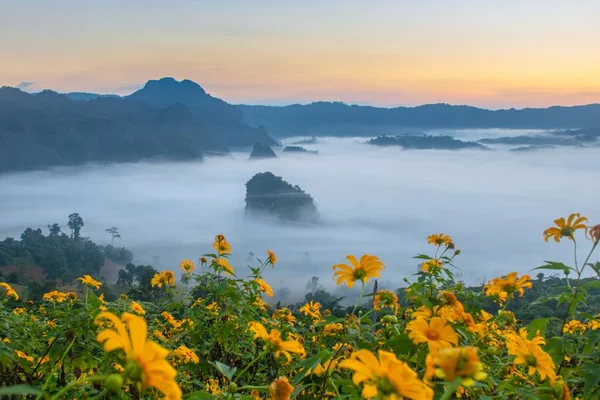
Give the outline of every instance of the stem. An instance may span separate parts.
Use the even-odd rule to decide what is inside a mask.
[[[238,375],[236,379],[234,379],[234,383],[235,382],[247,372],[250,367],[260,360],[268,353],[267,351],[263,351],[259,356],[254,359],[249,363],[247,365]]]
[[[357,302],[354,307],[352,312],[351,315],[354,315],[357,309],[360,304],[362,298],[364,294],[365,286],[365,282],[361,280],[362,286],[361,292]]]
[[[81,378],[70,383],[65,386],[58,392],[50,398],[51,400],[60,399],[61,396],[66,393],[73,388],[86,382],[90,382],[103,381],[107,378],[105,376],[101,376],[99,377],[91,377]]]
[[[440,398],[439,400],[447,400],[451,398],[456,392],[456,391],[460,385],[460,382],[457,378],[455,381],[450,384],[444,393]]]

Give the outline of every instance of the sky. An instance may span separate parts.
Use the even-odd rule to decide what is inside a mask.
[[[17,86],[30,92],[48,88],[62,92],[76,91],[128,94],[140,87],[148,80],[166,76],[197,81],[210,93],[232,103],[265,104],[305,103],[320,100],[388,106],[434,103],[469,104],[489,108],[514,108],[600,103],[600,2],[593,0],[414,1],[380,0],[373,2],[349,0],[273,0],[265,1],[229,0],[210,1],[118,0],[92,1],[0,0],[0,85]]]
[[[558,218],[577,211],[590,218],[589,225],[594,225],[600,212],[598,176],[600,148],[558,148],[534,152],[484,151],[405,150],[366,145],[363,138],[319,138],[318,143],[305,145],[308,149],[320,151],[317,156],[280,154],[278,159],[248,160],[249,153],[234,153],[231,157],[208,158],[203,162],[165,163],[138,163],[51,169],[44,171],[0,175],[1,199],[0,237],[18,237],[26,227],[41,228],[47,233],[46,225],[58,222],[64,229],[69,213],[79,212],[85,223],[82,234],[101,244],[110,244],[110,236],[103,231],[110,226],[118,226],[122,238],[114,244],[133,250],[136,264],[151,264],[158,269],[176,269],[182,258],[195,260],[209,251],[215,234],[225,234],[233,247],[232,264],[240,276],[248,275],[247,264],[256,265],[248,252],[264,259],[267,249],[274,251],[279,259],[276,268],[267,270],[265,279],[277,290],[287,287],[300,296],[306,292],[304,284],[313,276],[333,291],[332,265],[345,262],[346,255],[375,254],[387,265],[379,283],[393,290],[403,284],[402,278],[414,279],[419,262],[412,257],[420,253],[433,254],[434,248],[425,242],[428,235],[441,232],[451,235],[462,254],[457,258],[455,274],[471,285],[514,271],[536,275],[532,269],[550,260],[573,265],[573,241],[545,242],[541,233]],[[255,173],[271,171],[292,184],[297,184],[314,198],[324,223],[314,226],[285,225],[244,218],[245,184]],[[524,133],[504,130],[466,130],[461,137],[470,138]],[[577,244],[581,261],[591,248],[591,243],[578,231]]]

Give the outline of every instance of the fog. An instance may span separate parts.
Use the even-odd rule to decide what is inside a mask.
[[[418,264],[413,255],[434,251],[424,240],[428,234],[442,232],[450,234],[463,253],[456,259],[460,278],[471,284],[515,270],[524,273],[548,260],[572,262],[572,243],[544,243],[541,232],[559,217],[578,211],[594,222],[600,214],[600,187],[597,183],[600,170],[600,149],[555,149],[516,154],[505,151],[407,151],[397,148],[380,148],[364,144],[365,138],[338,139],[324,138],[305,148],[319,151],[319,155],[282,155],[277,159],[248,161],[248,153],[236,153],[231,157],[207,158],[204,162],[97,165],[0,176],[0,236],[18,237],[26,227],[44,227],[56,221],[65,227],[68,214],[78,211],[86,222],[82,234],[99,243],[111,243],[104,229],[117,225],[123,238],[114,244],[132,249],[138,263],[151,263],[158,269],[176,269],[181,258],[196,259],[210,250],[214,234],[224,233],[230,241],[234,252],[232,263],[240,275],[245,275],[250,252],[263,259],[267,248],[273,250],[280,260],[275,268],[266,272],[267,281],[276,289],[287,287],[296,295],[305,294],[305,283],[314,275],[326,286],[333,287],[331,265],[345,261],[346,254],[377,254],[387,266],[381,282],[390,289],[401,285],[402,278],[416,272]],[[300,187],[313,196],[324,221],[322,226],[291,226],[244,219],[245,184],[255,173],[269,171]],[[464,138],[520,134],[524,131],[462,131]]]

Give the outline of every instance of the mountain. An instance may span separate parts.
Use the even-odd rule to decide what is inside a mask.
[[[115,94],[102,94],[82,92],[70,92],[64,94],[70,99],[74,101],[88,101],[100,98],[116,98],[121,97]]]
[[[263,145],[259,143],[256,143],[253,147],[249,159],[252,160],[270,158],[277,158],[277,156],[270,146],[266,145]]]
[[[253,217],[261,217],[274,218],[280,221],[308,223],[315,223],[319,221],[320,217],[313,199],[310,195],[304,192],[300,187],[292,185],[280,177],[269,172],[255,174],[246,184],[246,214]]]
[[[267,133],[264,127],[252,128],[245,123],[239,109],[209,95],[198,85],[190,81],[177,82],[170,77],[156,81],[150,81],[140,90],[124,98],[110,96],[84,100],[85,96],[74,102],[71,96],[49,91],[33,94],[9,87],[0,87],[0,172],[40,169],[55,166],[77,165],[92,162],[132,162],[146,159],[159,158],[171,160],[201,159],[203,153],[228,152],[229,148],[250,146],[256,143],[271,145],[276,143]]]
[[[491,110],[462,105],[434,104],[415,107],[379,108],[375,107],[352,105],[336,102],[318,102],[305,105],[273,106],[240,105],[246,122],[253,125],[264,125],[275,137],[304,136],[371,136],[391,133],[402,133],[403,128],[531,128],[547,129],[580,128],[600,125],[600,104],[568,107],[557,106],[546,108],[538,108]]]
[[[397,146],[402,147],[405,149],[441,149],[446,150],[475,149],[485,150],[488,148],[476,142],[462,141],[449,136],[436,136],[424,135],[420,136],[406,135],[399,135],[397,136],[379,136],[368,141],[367,144],[382,146]]]

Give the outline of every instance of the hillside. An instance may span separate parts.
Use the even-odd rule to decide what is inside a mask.
[[[273,106],[240,105],[246,122],[255,125],[264,125],[272,135],[279,137],[294,136],[350,136],[354,135],[369,136],[390,133],[391,128],[405,127],[424,128],[533,128],[543,129],[574,128],[600,126],[600,104],[594,104],[569,107],[558,106],[537,109],[533,108],[520,109],[490,110],[465,105],[432,104],[413,107],[380,108],[376,107],[352,105],[336,102],[317,102],[305,105]]]
[[[252,128],[245,123],[239,109],[209,95],[198,85],[190,81],[178,82],[171,78],[166,78],[156,81],[150,81],[140,90],[125,98],[111,96],[95,98],[91,95],[79,96],[79,99],[93,98],[87,101],[74,101],[68,96],[51,91],[29,94],[15,88],[0,87],[0,172],[39,169],[55,166],[64,166],[95,162],[130,162],[154,158],[177,160],[200,159],[205,152],[228,152],[230,147],[250,146],[257,142],[271,145],[275,143],[263,127]]]

